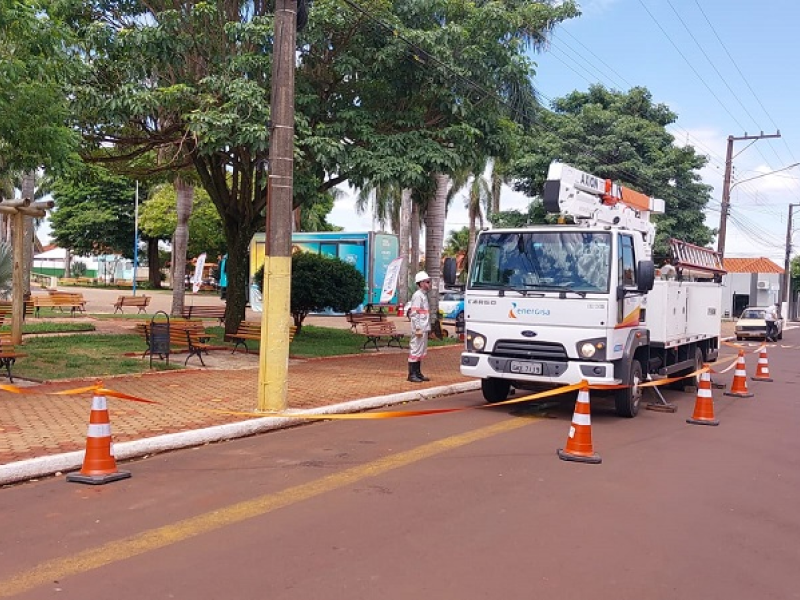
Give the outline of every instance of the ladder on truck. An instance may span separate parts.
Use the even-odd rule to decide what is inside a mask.
[[[727,273],[723,266],[721,254],[711,249],[699,246],[673,238],[669,240],[671,255],[673,259],[673,266],[677,269],[679,273],[686,275],[687,271],[692,272],[700,272],[712,276],[716,279]]]

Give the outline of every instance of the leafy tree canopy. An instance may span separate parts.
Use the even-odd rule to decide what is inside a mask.
[[[226,245],[219,215],[206,192],[200,188],[194,190],[194,204],[189,221],[190,236],[187,255],[190,258],[205,252],[212,257],[226,253]],[[165,184],[156,187],[150,197],[140,206],[139,223],[141,231],[148,236],[168,240],[172,238],[177,225],[177,210],[175,187],[169,184]]]
[[[495,228],[517,228],[535,224],[542,224],[548,222],[548,216],[540,199],[534,199],[529,204],[527,209],[524,213],[518,210],[501,211],[490,215],[489,220]]]
[[[76,64],[65,51],[65,31],[58,22],[50,19],[43,13],[38,2],[27,0],[0,0],[0,176],[7,171],[31,171],[43,166],[49,168],[62,168],[74,161],[80,135],[69,127],[65,83]]]
[[[101,166],[86,165],[71,171],[54,182],[52,194],[56,204],[51,214],[51,225],[54,239],[58,245],[83,255],[98,255],[110,253],[118,253],[129,258],[133,255],[134,225],[135,183],[125,177],[113,174]]]
[[[704,224],[704,210],[710,198],[711,187],[701,182],[699,171],[708,161],[689,147],[678,147],[666,127],[678,118],[666,105],[653,103],[651,93],[643,87],[634,87],[627,93],[610,90],[595,84],[586,92],[575,92],[553,102],[553,113],[542,113],[540,121],[525,145],[526,154],[514,162],[512,169],[517,180],[515,188],[533,196],[540,195],[550,161],[559,160],[601,177],[610,179],[652,196],[665,199],[667,214],[654,218],[658,226],[654,255],[665,256],[668,252],[667,239],[675,237],[704,247],[711,242],[715,232]]]

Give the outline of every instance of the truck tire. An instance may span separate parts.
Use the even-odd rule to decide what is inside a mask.
[[[643,373],[640,361],[633,359],[627,380],[623,382],[627,387],[616,391],[615,396],[615,410],[617,415],[627,418],[634,418],[638,413],[643,390],[638,385],[643,382]]]
[[[488,403],[494,403],[501,402],[507,399],[510,389],[511,384],[510,381],[496,378],[486,378],[481,380],[481,387],[484,399]]]

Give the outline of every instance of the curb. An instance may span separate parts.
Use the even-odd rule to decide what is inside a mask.
[[[151,454],[239,438],[309,423],[303,418],[265,417],[239,422],[153,437],[113,445],[113,452],[116,460],[127,460]],[[298,415],[307,414],[311,415],[338,414],[360,412],[401,403],[418,401],[456,394],[480,389],[480,381],[466,382],[395,394],[365,398],[308,410],[296,411]],[[77,451],[41,457],[0,465],[0,486],[55,474],[80,468],[86,451]]]

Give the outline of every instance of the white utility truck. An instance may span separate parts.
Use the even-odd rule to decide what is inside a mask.
[[[663,268],[657,278],[652,256],[655,229],[649,214],[664,212],[664,202],[555,161],[550,167],[543,195],[545,210],[559,215],[560,224],[482,231],[477,240],[465,293],[466,338],[460,373],[481,379],[484,398],[490,403],[506,400],[511,387],[538,389],[545,383],[554,386],[580,383],[626,385],[614,393],[616,413],[627,418],[637,415],[642,393],[639,384],[649,379],[688,374],[717,359],[719,350],[722,264],[718,252],[671,240],[672,264]]]

